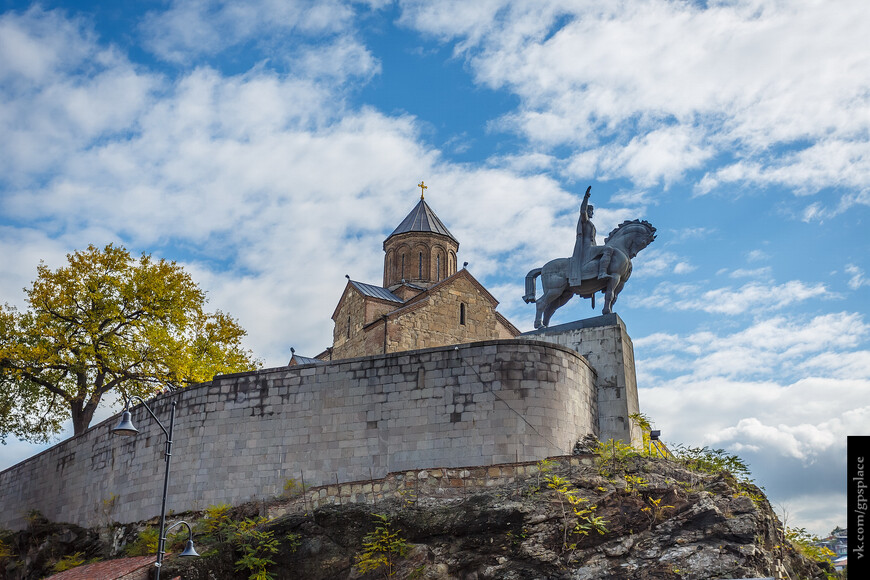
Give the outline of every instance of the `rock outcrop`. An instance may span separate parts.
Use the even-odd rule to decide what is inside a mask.
[[[661,579],[704,580],[731,578],[787,577],[791,580],[827,579],[826,571],[797,553],[782,537],[781,525],[761,491],[753,485],[739,482],[727,472],[714,475],[689,471],[676,462],[663,459],[632,457],[617,465],[603,464],[598,456],[590,455],[546,461],[540,468],[522,470],[525,475],[493,486],[454,488],[455,493],[427,493],[425,487],[379,502],[324,506],[313,510],[287,510],[288,502],[261,502],[235,508],[234,519],[282,513],[259,527],[279,542],[267,570],[276,580],[369,579],[386,577],[383,569],[361,575],[355,566],[364,549],[364,537],[375,529],[375,514],[385,515],[408,549],[394,558],[393,578],[485,580],[559,579],[584,580],[657,580]],[[224,538],[224,544],[216,544],[200,528],[196,548],[208,556],[197,559],[168,559],[161,576],[188,580],[213,580],[248,577],[251,572],[237,567],[242,555],[239,546]],[[102,531],[102,538],[110,540],[103,552],[119,552],[135,535],[135,529],[128,527]],[[93,554],[95,533],[82,535]],[[28,559],[42,562],[31,546]],[[182,514],[188,522],[204,514]],[[40,577],[17,573],[14,578]]]
[[[284,515],[269,524],[276,538],[298,533],[299,544],[295,551],[284,549],[274,556],[275,565],[270,568],[276,579],[384,578],[382,571],[361,575],[353,567],[363,548],[363,537],[374,529],[373,513],[385,514],[410,548],[403,558],[396,558],[395,578],[484,580],[559,579],[585,580],[622,579],[650,580],[657,579],[707,580],[719,578],[777,577],[778,565],[792,580],[826,578],[825,571],[783,542],[780,524],[761,490],[749,484],[740,484],[729,474],[709,475],[690,472],[671,460],[632,458],[620,474],[605,478],[593,457],[586,457],[579,466],[553,463],[542,472],[521,481],[481,490],[459,497],[411,497],[366,505],[325,506],[309,514]],[[231,578],[214,574],[231,569],[230,557],[226,554],[210,560],[175,562],[171,569],[190,579]],[[577,517],[567,496],[575,497],[583,516]],[[593,519],[603,524],[602,534],[587,525]]]

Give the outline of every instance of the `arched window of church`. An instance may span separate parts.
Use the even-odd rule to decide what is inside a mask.
[[[395,265],[395,258],[394,253],[391,249],[386,255],[385,260],[385,265],[384,269],[385,275],[385,286],[389,285],[394,275]]]
[[[436,257],[436,281],[440,281],[441,279],[441,256],[439,255],[437,256]]]
[[[404,280],[405,278],[405,256],[406,255],[402,254],[401,259],[401,279]]]
[[[348,315],[347,320],[346,336],[349,340],[350,337],[351,331],[351,317],[349,316]]]
[[[461,302],[460,307],[460,324],[465,326],[466,322],[466,304]]]
[[[418,273],[418,279],[422,279],[423,277],[423,253],[419,252]]]

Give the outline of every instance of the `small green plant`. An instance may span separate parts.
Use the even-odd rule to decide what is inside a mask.
[[[357,556],[356,571],[361,574],[373,571],[383,569],[384,578],[395,575],[395,565],[398,559],[405,556],[409,548],[406,541],[397,530],[393,530],[388,516],[381,514],[372,514],[375,519],[375,530],[366,535],[363,539],[363,552]]]
[[[0,564],[2,564],[13,555],[12,549],[9,543],[9,537],[10,533],[6,530],[0,530]]]
[[[403,501],[406,506],[416,505],[417,499],[417,495],[414,489],[402,489],[397,492]]]
[[[648,486],[648,481],[642,477],[638,476],[626,475],[625,474],[624,479],[626,483],[625,491],[632,495],[639,495],[639,489],[643,488]]]
[[[288,550],[292,553],[295,553],[301,545],[301,534],[297,533],[289,532],[285,537],[287,541]]]
[[[739,492],[734,496],[745,496],[750,498],[756,506],[760,506],[766,499],[764,495],[758,489],[755,484],[747,483],[739,483],[738,486]]]
[[[507,531],[506,537],[508,541],[512,547],[516,547],[522,544],[523,541],[527,538],[528,532],[527,528],[523,527],[516,535],[513,531]]]
[[[232,507],[227,504],[210,505],[205,511],[205,518],[199,524],[201,531],[212,544],[212,548],[203,553],[204,556],[214,555],[223,550],[233,550],[239,557],[235,562],[235,570],[247,572],[249,580],[272,580],[273,576],[268,568],[276,563],[271,559],[280,549],[280,540],[274,537],[274,531],[266,528],[272,520],[266,517],[250,518],[240,521],[232,520]],[[301,545],[302,538],[301,534],[290,532],[285,537],[287,549],[292,553],[296,552]]]
[[[596,462],[599,474],[604,477],[611,478],[624,471],[628,468],[628,464],[631,459],[640,455],[636,449],[618,440],[611,439],[606,442],[599,442],[595,452],[597,456]]]
[[[656,499],[649,497],[648,500],[649,505],[641,509],[641,511],[645,512],[651,517],[651,526],[655,526],[655,524],[664,520],[665,518],[665,510],[674,508],[676,506],[668,505],[661,506],[662,498]]]
[[[541,491],[542,477],[545,481],[547,477],[553,470],[556,465],[556,462],[548,459],[540,460],[536,465],[537,469],[536,477],[528,487],[525,493],[527,496],[531,496]]]
[[[108,497],[102,500],[100,510],[104,523],[108,526],[111,521],[111,515],[115,508],[119,495],[111,492]]]
[[[279,551],[279,542],[274,536],[274,532],[263,530],[264,525],[271,521],[268,517],[247,518],[238,524],[233,532],[232,539],[233,544],[241,551],[242,557],[235,564],[235,570],[240,571],[244,570],[250,573],[248,580],[273,580],[274,576],[268,571],[268,567],[276,563],[270,557]]]
[[[641,413],[629,414],[629,419],[635,422],[641,429],[643,441],[642,448],[642,455],[649,455],[651,440],[650,435],[652,428],[650,418],[644,414]]]
[[[129,556],[142,556],[156,554],[158,545],[159,531],[155,528],[151,527],[147,527],[138,533],[136,539],[125,547],[125,553]]]
[[[752,483],[751,474],[748,465],[739,456],[727,453],[724,449],[712,449],[706,446],[702,447],[690,447],[679,445],[673,450],[674,457],[688,469],[698,472],[712,474],[718,474],[724,472],[730,472],[739,482]]]
[[[536,464],[537,465],[538,473],[543,476],[545,476],[553,471],[554,467],[558,464],[555,461],[547,459],[543,459]]]
[[[27,511],[25,518],[27,522],[29,528],[32,528],[39,524],[39,523],[47,521],[40,511],[36,509],[32,509]]]
[[[545,480],[548,488],[554,490],[559,501],[563,517],[563,549],[574,550],[577,546],[576,542],[569,543],[569,530],[572,535],[588,535],[591,531],[595,531],[602,535],[607,532],[606,521],[602,518],[593,514],[597,506],[587,504],[589,500],[578,495],[578,491],[565,479],[554,474],[548,476]],[[571,515],[566,508],[566,504],[571,510]]]
[[[232,531],[232,522],[230,518],[232,506],[228,504],[209,505],[205,511],[205,518],[202,523],[203,532],[214,541],[218,543],[224,543],[229,541]]]
[[[818,546],[819,538],[811,534],[804,528],[794,528],[788,527],[785,534],[786,538],[798,552],[808,558],[817,562],[828,562],[837,555],[825,546]]]
[[[309,486],[303,485],[300,481],[293,478],[286,478],[283,488],[284,492],[282,497],[289,498],[296,497],[304,493]]]
[[[75,552],[75,553],[64,556],[53,566],[53,572],[58,573],[80,566],[85,563],[84,552]]]
[[[692,471],[717,475],[724,473],[730,474],[734,479],[738,491],[737,495],[749,496],[756,505],[760,505],[766,500],[761,492],[764,488],[757,485],[752,478],[748,464],[737,455],[727,453],[724,449],[712,449],[708,447],[688,447],[680,445],[674,449],[673,454],[679,462]]]

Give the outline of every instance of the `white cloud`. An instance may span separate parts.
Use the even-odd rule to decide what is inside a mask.
[[[380,71],[380,64],[362,44],[348,37],[344,37],[327,46],[310,46],[300,51],[299,55],[294,58],[291,66],[303,77],[329,77],[333,79],[340,80],[356,77],[360,77],[366,80]]]
[[[0,226],[0,255],[4,256],[0,263],[0,302],[9,304],[23,310],[26,306],[24,290],[36,277],[38,264],[41,260],[51,267],[57,267],[65,262],[66,246],[61,242],[46,236],[44,232],[31,228]]]
[[[665,276],[672,274],[680,275],[689,273],[697,269],[685,257],[670,251],[658,249],[653,247],[648,249],[641,253],[633,261],[633,269],[632,278],[656,277]]]
[[[728,336],[702,332],[687,336],[655,335],[635,340],[641,408],[662,429],[666,442],[725,449],[746,459],[757,482],[766,487],[771,502],[801,507],[792,511],[790,525],[804,526],[821,535],[842,522],[843,499],[830,503],[831,489],[842,489],[847,435],[870,435],[870,376],[868,372],[870,352],[863,348],[869,330],[858,315],[843,313],[833,317],[819,317],[806,322],[766,321]],[[828,510],[807,510],[807,502],[814,506],[827,501]],[[841,333],[851,334],[844,341]],[[687,356],[698,351],[700,356]]]
[[[716,233],[716,230],[708,227],[690,227],[670,232],[670,239],[676,242],[683,242],[706,238]]]
[[[799,281],[791,281],[778,285],[751,282],[738,288],[726,287],[706,291],[694,284],[660,284],[647,296],[631,299],[631,304],[636,307],[662,308],[672,310],[701,311],[711,313],[730,315],[741,314],[762,304],[766,310],[776,310],[817,297],[828,297],[832,295],[824,284],[809,285]]]
[[[870,419],[870,352],[865,347],[870,327],[859,314],[844,312],[813,317],[777,317],[759,321],[747,328],[729,334],[701,331],[686,335],[658,333],[634,340],[641,391],[641,408],[668,432],[669,441],[726,448],[754,461],[753,469],[768,479],[785,478],[775,470],[787,470],[796,477],[807,463],[816,463],[814,469],[829,470],[844,456],[846,436],[866,434]],[[804,477],[805,481],[779,486],[779,496],[806,492],[813,479]],[[798,462],[781,464],[782,458],[792,458]],[[704,417],[704,421],[693,421],[691,417]]]
[[[712,156],[712,149],[699,144],[702,140],[694,128],[677,126],[655,129],[633,138],[629,142],[601,147],[592,151],[579,152],[569,164],[568,175],[575,177],[597,176],[601,179],[614,179],[625,175],[640,187],[650,187],[662,182],[666,188],[670,184],[681,179],[686,171],[699,167]]]
[[[83,41],[89,34],[79,22],[66,19],[56,12],[45,12],[37,6],[22,14],[9,12],[0,16],[0,54],[5,55],[0,61],[0,80],[11,85],[11,90],[25,90],[30,83],[41,83],[59,71],[86,58],[94,56],[93,45]],[[94,60],[99,61],[111,58],[111,54],[104,54]]]
[[[770,258],[768,254],[762,250],[758,249],[754,249],[746,253],[747,261],[754,262],[766,260]]]
[[[568,175],[577,176],[600,174],[611,178],[626,177],[641,186],[673,183],[691,169],[708,168],[696,190],[702,194],[725,184],[740,183],[742,187],[784,185],[803,196],[834,187],[844,190],[833,211],[843,211],[855,203],[870,203],[870,143],[866,137],[870,126],[870,69],[865,65],[870,54],[864,38],[869,16],[861,0],[837,2],[837,8],[811,0],[786,3],[756,0],[699,4],[649,0],[631,3],[561,2],[536,3],[506,0],[482,3],[403,1],[402,23],[455,44],[455,51],[467,59],[479,82],[493,88],[508,88],[521,98],[520,108],[502,119],[501,127],[513,127],[546,151],[563,144],[572,146]],[[714,157],[730,156],[724,167],[708,166]]]
[[[817,426],[809,424],[802,424],[791,426],[782,424],[776,425],[766,425],[754,417],[741,419],[735,426],[724,429],[708,438],[712,446],[729,442],[738,453],[742,447],[756,451],[763,448],[783,455],[805,460],[811,456],[824,451],[833,446],[835,439],[833,433],[821,430]]]
[[[219,0],[174,0],[168,10],[149,13],[141,26],[152,51],[166,60],[187,64],[199,56],[219,53],[228,48],[248,41],[263,42],[277,42],[276,36],[295,34],[303,37],[341,32],[352,25],[353,11],[349,3],[338,0],[251,0],[242,3]]]
[[[857,290],[862,287],[870,285],[870,280],[867,279],[863,270],[859,267],[853,264],[848,264],[845,268],[846,273],[850,275],[850,278],[847,285],[853,290]]]
[[[34,8],[23,14],[9,13],[0,16],[0,100],[0,131],[5,137],[0,143],[0,182],[23,187],[28,176],[41,171],[57,171],[59,165],[72,151],[86,146],[97,139],[111,137],[134,128],[137,116],[151,103],[162,82],[159,76],[140,71],[115,50],[97,45],[92,33],[80,21],[64,19],[55,13]]]
[[[870,352],[866,351],[850,352],[821,352],[798,363],[797,368],[800,372],[815,376],[823,376],[842,379],[855,378],[870,379]]]
[[[746,269],[737,269],[729,273],[729,277],[734,278],[760,278],[765,279],[770,278],[772,270],[770,267],[760,267],[762,268]]]
[[[870,327],[859,314],[842,312],[816,316],[809,320],[803,318],[779,316],[765,319],[732,334],[721,336],[705,330],[684,336],[659,333],[633,340],[637,349],[656,355],[660,353],[672,356],[686,355],[681,364],[684,380],[716,376],[756,378],[778,373],[782,376],[794,376],[792,365],[800,364],[802,373],[811,368],[828,371],[833,364],[829,356],[854,356],[853,371],[843,375],[858,378],[866,376],[854,371],[868,364],[866,351],[849,355],[840,352],[859,346],[870,334]]]
[[[676,264],[673,269],[673,274],[685,274],[693,271],[697,268],[688,262],[683,261]]]

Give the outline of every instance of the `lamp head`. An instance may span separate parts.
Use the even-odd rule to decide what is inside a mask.
[[[179,553],[179,557],[199,557],[200,555],[196,551],[192,539],[189,539],[183,552]]]
[[[126,410],[122,414],[122,416],[118,424],[112,429],[112,433],[125,436],[131,436],[135,435],[139,432],[132,423],[130,411]]]
[[[650,432],[650,436],[651,440],[655,441],[659,440],[661,434],[661,430],[651,430]]]

